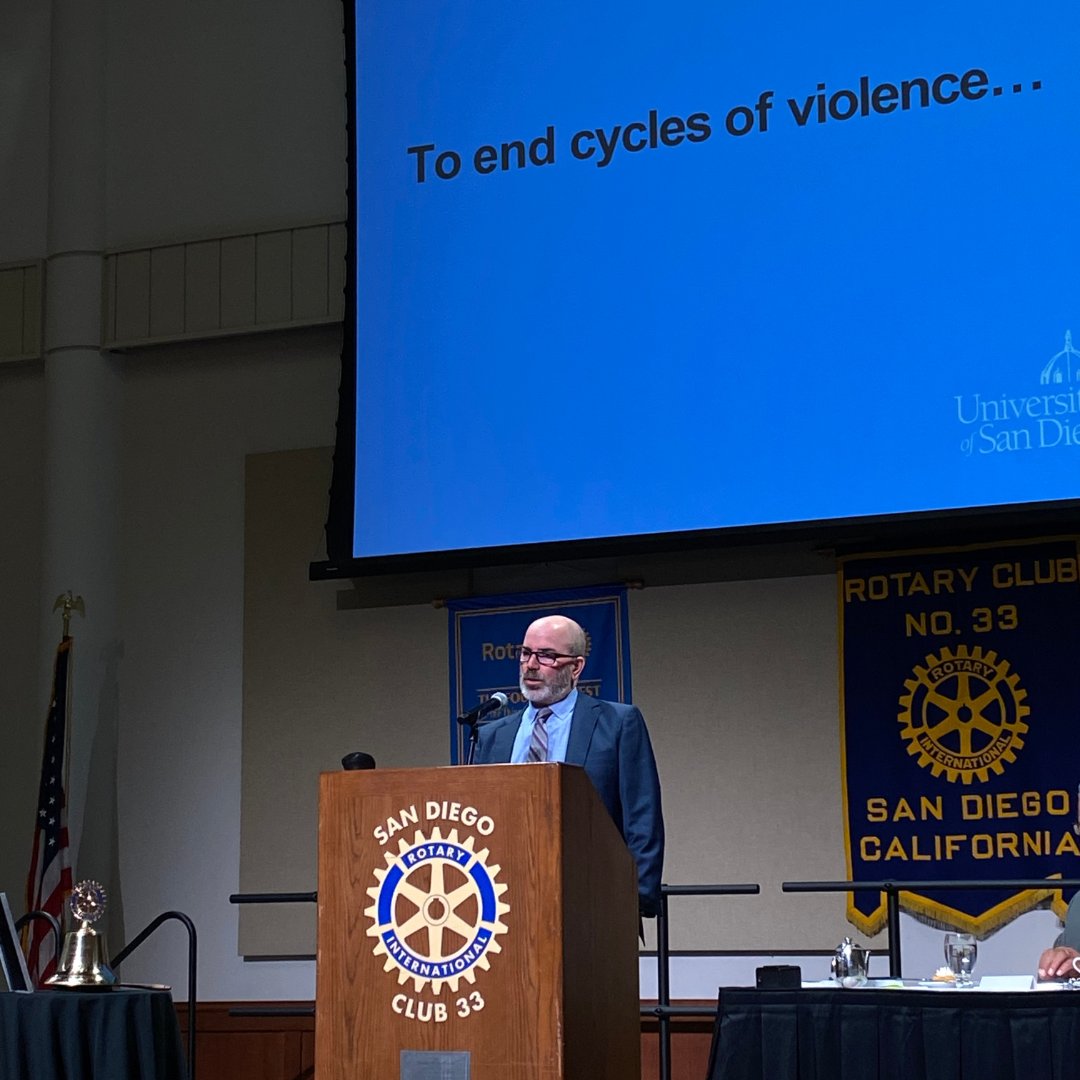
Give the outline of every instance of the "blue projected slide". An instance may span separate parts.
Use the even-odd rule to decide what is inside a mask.
[[[863,3],[544,2],[401,0],[356,5],[357,384],[355,557],[854,517],[1075,498],[1080,457],[1080,70],[1080,7],[1045,0],[866,7]]]

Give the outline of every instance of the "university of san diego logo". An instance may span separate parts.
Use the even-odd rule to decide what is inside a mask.
[[[1010,664],[992,651],[960,645],[955,652],[947,647],[926,656],[924,664],[915,666],[912,677],[905,680],[898,719],[909,755],[918,756],[919,765],[930,769],[934,778],[944,774],[948,781],[970,784],[976,779],[987,782],[990,772],[1001,775],[1006,763],[1014,762],[1029,726],[1023,720],[1030,713],[1018,675],[1010,673]]]
[[[1080,449],[1080,351],[1074,346],[1071,331],[1065,330],[1063,345],[1039,369],[1037,388],[1005,390],[999,387],[994,395],[978,392],[954,395],[956,418],[961,428],[960,451],[964,456],[975,458],[1045,451],[1059,452],[1067,448]]]
[[[455,994],[462,979],[473,985],[477,970],[489,969],[489,956],[501,952],[498,938],[508,930],[502,919],[511,910],[503,898],[508,887],[498,880],[500,866],[488,862],[489,849],[475,850],[474,836],[461,838],[457,829],[451,829],[445,837],[437,825],[427,834],[418,828],[410,840],[399,838],[396,852],[384,851],[385,868],[374,868],[377,884],[366,890],[373,903],[364,912],[371,922],[366,934],[375,939],[373,953],[385,956],[384,971],[396,973],[399,986],[411,982],[415,994],[427,990],[438,996],[445,985]],[[447,1004],[416,1001],[400,994],[393,1000],[394,1011],[419,1020],[445,1020]],[[483,1007],[483,998],[476,991],[454,1003],[459,1016]],[[402,811],[401,819],[408,820],[408,811]]]

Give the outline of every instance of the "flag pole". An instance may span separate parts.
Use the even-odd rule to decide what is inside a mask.
[[[72,590],[57,596],[52,611],[62,610],[62,632],[61,645],[67,642],[69,651],[69,669],[65,687],[66,698],[64,708],[66,720],[63,765],[63,788],[66,799],[70,792],[71,731],[73,726],[72,699],[72,688],[74,680],[74,653],[70,630],[72,613],[77,613],[85,619],[85,604],[82,596],[73,596]],[[72,865],[71,872],[74,878],[75,869]]]
[[[85,616],[85,602],[70,592],[57,598],[53,610],[63,610],[63,636],[56,650],[51,694],[46,723],[32,853],[27,881],[27,911],[42,911],[60,922],[72,887],[66,805],[70,771],[69,746],[69,708],[71,700],[71,656],[70,619],[73,611]],[[38,920],[27,926],[29,937],[26,948],[28,972],[34,985],[41,985],[55,969],[58,961],[51,932],[43,930]]]

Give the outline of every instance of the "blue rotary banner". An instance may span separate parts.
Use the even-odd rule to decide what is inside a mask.
[[[1080,874],[1080,823],[1077,800],[1080,761],[1073,744],[1080,714],[1080,577],[1076,537],[844,558],[839,569],[841,644],[841,733],[846,850],[851,881],[932,881],[1070,877]],[[1060,917],[1072,893],[1051,888],[1045,890],[901,892],[901,908],[943,926],[985,934],[1047,899]],[[876,890],[851,893],[847,918],[866,934],[877,933],[886,922],[885,900]]]
[[[629,632],[626,589],[621,586],[516,594],[449,601],[450,717],[451,761],[456,763],[466,758],[466,733],[455,718],[501,690],[509,699],[509,707],[489,715],[493,719],[525,706],[518,681],[518,647],[530,622],[550,614],[565,614],[579,623],[587,634],[587,654],[585,668],[578,685],[579,691],[611,701],[626,702],[631,699]]]

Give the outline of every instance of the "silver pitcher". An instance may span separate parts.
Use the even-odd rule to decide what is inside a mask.
[[[832,978],[845,987],[853,987],[862,985],[867,981],[870,956],[870,950],[855,944],[850,937],[846,937],[836,949],[830,964]]]

